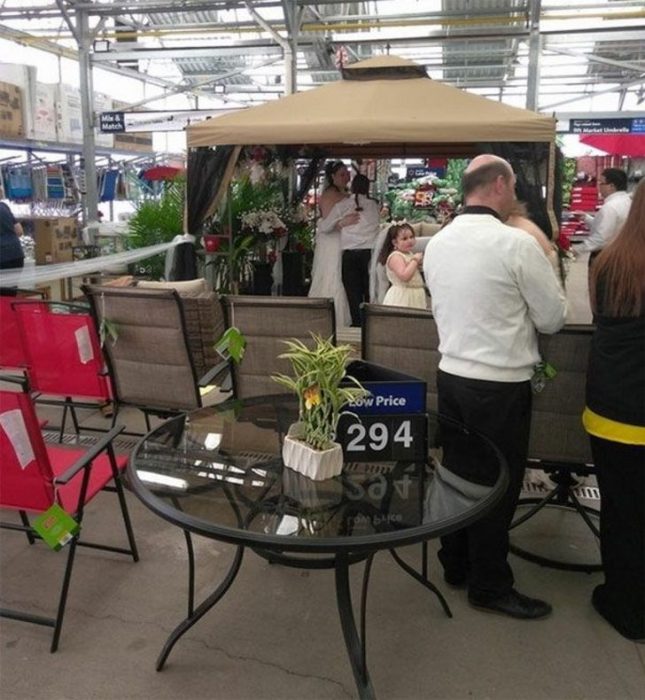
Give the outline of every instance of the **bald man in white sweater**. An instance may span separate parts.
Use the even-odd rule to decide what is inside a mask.
[[[508,529],[516,506],[526,465],[531,411],[531,378],[540,359],[536,332],[556,333],[565,322],[566,304],[564,293],[549,261],[535,239],[523,231],[503,224],[515,200],[515,177],[509,162],[490,154],[474,158],[464,173],[463,186],[465,205],[463,213],[430,240],[424,258],[424,272],[439,333],[441,357],[437,381],[439,412],[486,434],[502,452],[508,461],[510,482],[503,500],[487,515],[472,526],[442,538],[439,557],[444,569],[444,579],[453,586],[468,586],[469,601],[474,607],[521,619],[538,619],[551,613],[550,604],[521,594],[513,588],[513,574],[508,562]],[[443,448],[445,465],[470,479],[484,484],[493,482],[498,469],[480,454],[469,454],[466,446],[445,430]]]

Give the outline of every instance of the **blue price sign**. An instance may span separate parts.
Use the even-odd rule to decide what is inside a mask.
[[[426,393],[426,386],[423,382],[407,381],[402,382],[390,381],[363,381],[363,387],[369,391],[370,395],[353,403],[349,404],[348,410],[361,415],[376,414],[407,414],[425,411]]]

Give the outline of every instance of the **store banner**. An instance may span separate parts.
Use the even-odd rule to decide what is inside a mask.
[[[645,118],[598,118],[570,119],[568,125],[563,124],[566,128],[562,129],[558,128],[558,131],[567,131],[574,134],[645,134]]]
[[[183,131],[189,125],[210,118],[237,111],[233,109],[220,108],[211,110],[184,110],[166,111],[156,110],[134,111],[110,111],[100,113],[98,121],[100,130],[105,133],[114,133]]]

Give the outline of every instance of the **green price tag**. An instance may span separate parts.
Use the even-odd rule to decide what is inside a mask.
[[[243,356],[246,344],[246,339],[239,329],[235,327],[229,327],[224,333],[216,344],[215,349],[224,359],[232,358],[236,363],[240,362]]]
[[[80,528],[79,524],[62,508],[58,504],[54,504],[46,511],[33,521],[32,525],[34,529],[42,538],[47,545],[55,551],[59,550],[66,544],[79,532]]]
[[[544,373],[547,379],[552,379],[557,375],[557,371],[552,365],[548,363],[544,363]]]

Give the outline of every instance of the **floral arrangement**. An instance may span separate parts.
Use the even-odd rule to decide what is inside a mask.
[[[284,342],[289,350],[279,357],[290,360],[295,377],[279,374],[273,375],[272,379],[295,393],[299,401],[299,422],[301,430],[298,438],[315,450],[326,450],[332,445],[335,437],[338,420],[345,405],[369,394],[357,380],[346,374],[346,367],[353,349],[348,345],[334,345],[331,339],[325,339],[312,333],[314,344],[311,348],[295,338]]]
[[[272,209],[249,210],[240,216],[241,225],[243,233],[251,235],[255,238],[258,255],[262,262],[275,262],[277,242],[288,234],[287,227],[276,211]]]

